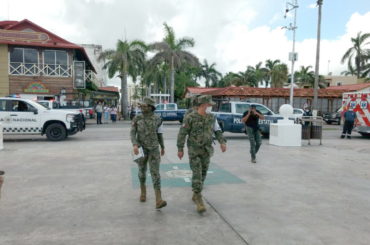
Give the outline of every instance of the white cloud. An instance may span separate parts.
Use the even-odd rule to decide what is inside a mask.
[[[9,4],[9,13],[10,19],[19,20],[26,18],[68,40],[77,43],[89,43],[102,44],[105,49],[114,47],[118,39],[141,39],[147,42],[159,41],[164,37],[163,23],[166,22],[174,28],[177,37],[191,37],[195,39],[196,47],[187,50],[198,56],[200,60],[207,59],[209,63],[217,62],[217,68],[224,73],[230,71],[238,72],[245,69],[249,65],[253,66],[268,59],[279,59],[289,65],[288,54],[292,49],[291,32],[284,29],[270,27],[270,25],[279,21],[283,22],[281,13],[284,9],[284,1],[272,0],[262,0],[258,1],[248,0],[233,0],[232,2],[223,0],[155,0],[139,0],[135,1],[127,0],[53,0],[52,5],[49,0],[9,0],[0,2],[0,19],[8,19],[7,5]],[[343,35],[333,40],[322,40],[320,70],[321,74],[327,74],[329,59],[330,63],[329,71],[337,74],[346,69],[345,65],[340,64],[341,55],[351,46],[350,38],[355,36],[359,31],[370,32],[370,12],[364,14],[354,13],[343,28]],[[296,43],[296,50],[299,54],[299,59],[296,66],[307,65],[315,66],[316,41],[314,37]],[[266,23],[256,23],[262,13],[266,13],[267,6],[271,17]],[[304,31],[298,28],[298,32]]]

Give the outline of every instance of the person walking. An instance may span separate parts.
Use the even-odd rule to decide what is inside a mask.
[[[117,118],[117,108],[113,105],[110,109],[110,114],[112,122],[115,123]]]
[[[355,120],[357,117],[356,112],[353,111],[353,108],[349,108],[343,115],[344,120],[344,124],[342,133],[341,138],[344,139],[347,133],[347,139],[351,139],[351,134],[354,124]]]
[[[0,171],[0,200],[1,198],[1,189],[4,182],[4,176],[5,172],[1,170]]]
[[[101,102],[97,102],[99,103],[95,106],[95,111],[97,115],[97,124],[102,124],[102,120],[100,119],[102,119],[103,107]]]
[[[159,209],[166,206],[167,202],[162,199],[161,193],[160,164],[160,158],[164,155],[165,151],[163,136],[162,119],[154,113],[155,107],[155,102],[153,99],[146,97],[139,105],[143,113],[133,118],[130,133],[133,150],[135,155],[139,155],[139,148],[142,149],[144,156],[136,160],[139,168],[138,175],[141,190],[140,199],[141,203],[146,201],[146,178],[147,166],[149,162],[150,172],[152,179],[156,200],[156,208]],[[159,146],[161,147],[161,151],[159,151]]]
[[[203,95],[197,98],[198,109],[194,111],[186,116],[178,134],[177,141],[178,155],[179,159],[182,159],[184,154],[184,146],[186,138],[188,135],[187,142],[188,152],[191,171],[192,169],[192,185],[193,195],[192,200],[195,202],[197,211],[201,213],[206,211],[202,198],[202,194],[201,194],[206,177],[210,162],[210,159],[213,154],[214,150],[212,146],[213,140],[213,135],[215,135],[220,145],[222,153],[226,151],[226,140],[222,137],[222,132],[216,119],[209,111],[215,103],[212,101],[212,97],[208,95]]]
[[[103,109],[104,115],[104,122],[107,123],[108,123],[110,116],[110,109],[111,109],[109,105],[107,104],[106,103]]]
[[[260,119],[263,120],[264,118],[263,114],[260,111],[256,110],[256,105],[251,104],[249,111],[244,112],[244,113],[241,120],[246,125],[246,129],[250,143],[250,147],[251,161],[252,163],[256,163],[256,155],[260,147],[262,142],[261,140],[261,136],[259,130],[258,120]]]

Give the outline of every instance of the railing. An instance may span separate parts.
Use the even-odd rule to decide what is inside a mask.
[[[85,80],[87,81],[91,81],[95,82],[97,79],[95,73],[91,70],[86,70],[85,73]]]
[[[72,75],[72,66],[62,65],[39,64],[34,63],[31,63],[9,62],[9,74],[12,75],[33,76],[43,76],[64,77],[71,77]]]

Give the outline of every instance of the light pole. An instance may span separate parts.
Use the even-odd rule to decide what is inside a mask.
[[[313,109],[316,110],[318,109],[318,89],[319,75],[319,71],[320,51],[320,46],[321,26],[321,12],[322,8],[323,0],[317,0],[318,10],[318,18],[317,37],[317,41],[316,56],[315,75],[314,90],[314,94]]]
[[[288,2],[287,5],[286,10],[286,14],[290,11],[294,10],[294,17],[293,25],[291,22],[290,25],[288,27],[284,27],[293,32],[293,44],[292,51],[289,55],[289,61],[290,59],[292,63],[291,68],[291,78],[290,97],[290,105],[293,106],[294,85],[294,64],[297,59],[297,54],[295,51],[295,35],[297,27],[296,24],[296,20],[297,8],[299,7],[297,3],[297,0],[292,0],[292,2]],[[283,16],[286,17],[286,16],[287,15]]]

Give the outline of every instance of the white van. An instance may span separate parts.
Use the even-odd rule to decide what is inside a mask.
[[[31,100],[19,98],[0,97],[0,122],[3,127],[3,135],[14,134],[26,135],[24,134],[35,135],[40,134],[42,135],[46,134],[47,138],[52,141],[58,141],[63,140],[67,137],[85,129],[85,124],[84,117],[79,113],[61,110],[51,110]]]

